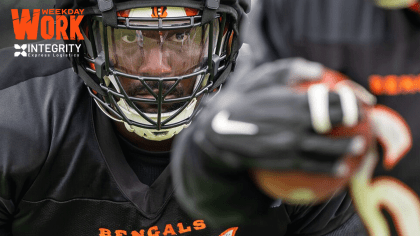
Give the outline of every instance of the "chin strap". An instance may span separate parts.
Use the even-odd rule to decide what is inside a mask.
[[[226,82],[226,78],[227,79],[229,75],[232,70],[232,63],[229,63],[229,65],[227,67],[218,78],[214,83],[214,85],[208,90],[212,91],[217,88],[221,85]]]
[[[83,68],[79,65],[77,65],[77,72],[76,72],[79,76],[84,82],[87,86],[103,96],[108,96],[98,84],[95,80],[91,79],[93,78],[87,74]]]

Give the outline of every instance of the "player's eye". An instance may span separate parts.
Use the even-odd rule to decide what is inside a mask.
[[[137,40],[136,34],[127,34],[123,36],[122,39],[124,42],[128,43],[132,43],[136,42],[136,38]]]
[[[184,42],[187,38],[188,40],[189,34],[185,32],[181,32],[183,33],[175,33],[175,34],[171,36],[170,40],[172,41],[179,42]]]

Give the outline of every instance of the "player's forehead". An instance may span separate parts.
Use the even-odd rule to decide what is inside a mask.
[[[174,30],[163,30],[159,31],[145,30],[140,30],[135,32],[138,34],[140,34],[145,37],[154,38],[159,38],[163,36],[165,37],[170,36],[176,34],[186,34],[190,33],[191,29],[178,29]]]

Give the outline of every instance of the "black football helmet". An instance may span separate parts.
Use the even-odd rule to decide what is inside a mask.
[[[240,24],[250,7],[250,0],[157,0],[153,1],[101,0],[56,0],[56,9],[85,9],[83,22],[80,26],[83,38],[66,42],[82,44],[82,49],[77,56],[70,57],[74,70],[84,81],[93,99],[103,112],[112,119],[124,123],[127,129],[146,139],[159,141],[171,138],[189,124],[200,109],[200,105],[204,96],[219,89],[235,66],[236,60],[241,43],[239,39]]]

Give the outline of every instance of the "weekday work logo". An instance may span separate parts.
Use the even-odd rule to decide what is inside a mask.
[[[20,11],[17,9],[11,9],[15,38],[18,40],[46,40],[54,38],[58,40],[71,40],[78,42],[84,39],[79,27],[83,19],[83,15],[84,9],[33,9],[35,10],[24,9]],[[14,56],[17,57],[65,57],[78,56],[78,52],[80,51],[81,44],[77,43],[70,44],[58,43],[35,43],[31,44],[15,44],[14,47],[16,50]],[[39,34],[43,39],[38,39]]]

